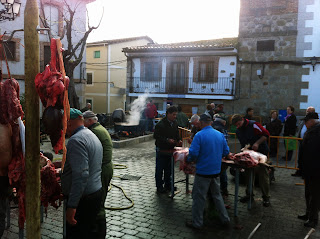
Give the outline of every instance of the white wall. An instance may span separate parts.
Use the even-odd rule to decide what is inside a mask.
[[[314,56],[318,57],[318,61],[320,61],[320,0],[314,0],[312,5],[306,5],[306,13],[313,13],[313,20],[305,20],[305,28],[312,28],[312,35],[304,35],[304,43],[312,42],[312,50],[304,50],[303,57],[310,58]],[[314,72],[311,65],[306,65],[302,67],[306,68],[310,68],[309,75],[302,75],[302,82],[308,82],[308,89],[302,89],[300,94],[308,96],[308,102],[300,102],[300,109],[307,109],[308,106],[314,106],[317,112],[320,112],[320,100],[319,96],[320,88],[320,64],[316,64]]]
[[[307,89],[302,89],[301,91],[301,95],[306,95],[308,96],[308,100],[309,101],[300,103],[300,109],[307,109],[307,107],[311,106],[315,107],[316,111],[316,112],[320,112],[320,100],[319,96],[320,88],[320,64],[319,64],[315,66],[315,71],[312,70],[312,66],[308,65],[303,67],[306,68],[310,68],[310,72],[309,75],[303,75],[302,77],[302,81],[305,82],[309,82],[309,88]]]
[[[320,1],[318,0],[313,0],[314,4],[312,5],[307,5],[306,10],[306,12],[312,12],[313,14],[313,19],[311,20],[306,20],[305,26],[313,28],[313,32],[312,35],[305,35],[305,42],[311,42],[312,44],[312,50],[305,50],[304,53],[304,57],[310,57],[315,56],[320,57]]]
[[[77,9],[76,13],[74,17],[74,30],[72,34],[73,46],[81,39],[83,35],[86,30],[86,5],[82,2]],[[25,75],[24,68],[25,53],[24,50],[24,32],[18,32],[14,34],[14,38],[20,38],[19,50],[20,49],[20,62],[10,61],[9,63],[9,67],[11,74],[20,75]],[[21,0],[21,4],[20,15],[13,21],[8,21],[0,22],[0,33],[2,34],[5,32],[10,33],[14,30],[24,28],[24,15],[26,0]],[[55,8],[49,9],[51,8],[46,7],[45,11],[47,15],[46,17],[51,20],[53,27],[52,33],[57,36],[57,29],[58,15],[57,17],[58,12]],[[80,76],[80,64],[74,69],[74,78],[79,80]],[[39,41],[45,42],[49,42],[48,34],[39,34]],[[4,61],[2,61],[3,74],[7,74],[6,66]],[[80,1],[66,1],[72,6]],[[65,37],[62,41],[62,43],[65,47],[67,45],[67,41]],[[86,55],[84,51],[83,59],[83,63],[86,59]],[[25,92],[21,90],[20,93]],[[81,50],[79,48],[78,52]],[[58,1],[64,2],[60,0]],[[63,10],[66,11],[66,9]],[[24,89],[24,87],[21,88]]]

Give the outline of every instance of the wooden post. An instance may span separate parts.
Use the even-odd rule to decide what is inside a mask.
[[[34,78],[39,72],[39,37],[36,29],[38,24],[39,17],[38,4],[38,0],[27,0],[26,3],[24,15],[24,29],[25,51],[25,74],[26,106],[26,176],[26,235],[28,239],[40,239],[40,167],[39,162],[40,144],[40,134],[39,111],[39,98],[35,88]]]

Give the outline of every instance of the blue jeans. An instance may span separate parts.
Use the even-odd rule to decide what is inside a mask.
[[[156,148],[156,165],[155,174],[156,186],[158,190],[162,190],[164,187],[168,189],[171,189],[171,156],[173,155],[169,154],[161,153],[159,148]]]

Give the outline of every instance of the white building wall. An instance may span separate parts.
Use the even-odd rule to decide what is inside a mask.
[[[235,78],[236,76],[236,64],[237,60],[235,56],[229,56],[227,57],[220,57],[219,64],[219,70],[218,77],[231,77]],[[232,66],[231,63],[234,62],[234,63]],[[221,72],[223,70],[226,72]],[[233,77],[232,75],[233,73]]]
[[[74,17],[74,30],[72,34],[72,40],[74,45],[82,38],[84,33],[86,30],[86,5],[83,3],[78,6],[78,7]],[[24,44],[24,31],[20,32],[16,32],[13,37],[20,39],[19,45],[20,55],[20,61],[9,61],[9,67],[11,74],[18,75],[25,75],[24,66],[25,57]],[[0,34],[6,32],[8,36],[13,30],[22,29],[24,28],[24,15],[26,0],[21,0],[21,4],[20,13],[18,17],[13,21],[8,21],[0,22]],[[48,19],[51,19],[52,29],[54,36],[57,36],[58,12],[56,8],[52,8],[46,7],[45,10]],[[49,38],[47,34],[39,33],[39,42],[49,42]],[[74,69],[74,79],[80,79],[80,64]],[[6,64],[3,60],[0,64],[3,71],[3,74],[7,74]],[[19,81],[21,90],[20,91],[21,94],[24,93],[24,81]],[[66,2],[72,6],[79,1],[71,0]],[[66,37],[62,39],[62,43],[65,47],[67,44]],[[83,59],[83,63],[86,59],[86,55],[84,51]],[[79,53],[80,49],[76,52]],[[66,10],[64,8],[64,13]],[[59,1],[63,2],[62,0]]]
[[[310,13],[311,11],[313,14],[313,18],[312,20],[308,20],[304,21],[306,22],[305,24],[307,28],[309,27],[313,28],[312,35],[305,35],[305,42],[311,42],[312,44],[312,49],[310,50],[305,50],[304,53],[304,57],[311,57],[315,56],[320,57],[320,1],[318,0],[313,0],[314,4],[312,5],[307,5],[306,10],[306,12]]]
[[[303,57],[310,58],[314,56],[318,57],[318,61],[320,61],[320,0],[309,1],[301,0],[299,6],[303,11],[305,8],[305,13],[302,14],[308,14],[312,16],[308,20],[300,21],[298,25],[305,26],[305,29],[312,29],[312,31],[300,31],[305,34],[304,36],[304,43],[309,45],[312,47],[303,50]],[[320,63],[315,66],[314,72],[311,65],[306,65],[302,67],[309,68],[309,75],[302,75],[302,82],[308,82],[308,89],[301,89],[301,95],[309,96],[307,102],[300,102],[300,109],[305,109],[309,106],[314,106],[317,112],[320,112],[320,100],[319,96],[320,88]]]

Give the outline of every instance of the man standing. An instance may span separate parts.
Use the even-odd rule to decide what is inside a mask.
[[[205,206],[206,198],[209,189],[223,225],[228,225],[230,221],[228,214],[225,208],[224,202],[220,192],[219,180],[219,176],[221,169],[221,159],[225,156],[229,156],[229,148],[223,134],[215,130],[211,126],[211,117],[206,114],[200,115],[201,131],[196,134],[189,149],[188,161],[196,161],[196,173],[193,186],[192,195],[193,199],[192,210],[192,221],[187,221],[186,225],[194,229],[201,229],[203,226],[203,214]]]
[[[305,227],[310,227],[315,228],[318,223],[318,216],[320,208],[320,191],[319,189],[320,181],[320,124],[318,118],[319,118],[317,113],[308,113],[304,119],[307,130],[304,136],[302,144],[300,149],[301,153],[302,161],[302,167],[301,169],[302,175],[305,179],[305,188],[306,210],[306,214],[298,217],[298,218],[303,220],[307,220],[304,224]]]
[[[229,137],[228,132],[225,128],[226,124],[226,122],[222,117],[220,114],[215,114],[214,117],[214,122],[212,123],[212,127],[223,134],[227,143],[228,143],[228,139]],[[223,195],[224,196],[228,196],[228,182],[227,171],[227,166],[221,169],[220,178],[220,188]]]
[[[189,120],[187,116],[183,111],[182,113],[182,109],[181,106],[178,106],[177,109],[178,109],[177,120],[178,126],[185,128],[188,128],[189,122]]]
[[[251,120],[245,119],[240,115],[236,114],[232,116],[232,124],[237,127],[236,133],[237,137],[240,142],[242,148],[249,144],[250,144],[250,149],[266,155],[268,154],[269,148],[268,150],[267,140],[269,136],[269,132],[260,124]],[[268,171],[267,166],[259,165],[254,168],[254,172],[253,176],[258,173],[259,179],[259,183],[263,198],[263,206],[267,207],[270,206],[270,187]],[[249,190],[249,176],[247,173],[247,183],[246,196],[240,199],[241,202],[246,202],[250,199]],[[252,182],[254,182],[254,176]]]
[[[111,180],[113,176],[112,150],[113,147],[111,138],[109,132],[99,123],[96,115],[91,111],[87,111],[83,113],[84,121],[84,126],[88,128],[97,136],[101,143],[103,148],[102,171],[101,175],[102,189],[102,197],[100,206],[100,210],[98,214],[96,226],[97,226],[97,230],[99,234],[97,238],[105,239],[106,233],[106,221],[105,208],[104,204],[106,199],[109,185]]]
[[[306,133],[307,129],[304,119],[302,119],[299,124],[298,129],[298,133],[297,137],[299,138],[303,138],[305,133]],[[298,166],[299,170],[298,170],[293,174],[291,174],[292,176],[297,177],[301,176],[301,171],[300,169],[302,166],[301,158],[300,153],[300,149],[302,142],[303,141],[299,141],[299,147],[298,162]],[[311,106],[309,107],[308,107],[306,111],[306,116],[309,113],[315,113],[315,108]]]
[[[223,112],[224,106],[224,104],[218,104],[215,110],[215,114],[219,114],[221,116],[219,117],[226,121],[227,120],[224,110]]]
[[[171,161],[172,151],[175,146],[181,145],[181,142],[179,134],[178,126],[176,120],[177,112],[177,108],[174,106],[170,106],[166,112],[166,117],[159,121],[155,127],[154,138],[156,139],[155,143],[156,147],[156,168],[155,175],[157,191],[159,193],[164,193],[171,190]]]
[[[148,127],[148,131],[152,132],[153,130],[153,120],[158,114],[157,109],[152,100],[151,99],[147,105],[145,112],[147,120]]]
[[[294,114],[294,110],[295,110],[293,106],[288,106],[287,109],[287,116],[285,117],[284,130],[283,136],[292,137],[294,137],[296,133],[296,126],[297,120],[295,115]],[[292,158],[293,152],[293,150],[288,150],[287,157],[285,156],[282,157],[283,160],[286,160],[286,158],[289,162]],[[285,148],[287,148],[287,144],[284,140]]]
[[[199,119],[201,118],[196,114],[195,114],[191,117],[190,122],[192,126],[190,138],[188,141],[188,142],[190,145],[196,133],[200,131],[201,130],[200,126],[201,126]]]
[[[101,165],[103,153],[102,145],[97,137],[88,129],[84,127],[84,122],[82,112],[76,109],[72,108],[70,110],[70,119],[67,124],[67,134],[70,138],[67,145],[67,157],[63,173],[61,177],[62,191],[67,199],[66,219],[67,223],[66,231],[68,239],[79,238],[87,239],[88,238],[97,238],[94,229],[97,216],[100,207],[102,194],[101,173]]]
[[[87,103],[85,107],[81,109],[81,112],[85,112],[86,111],[91,110],[91,103]]]
[[[254,109],[250,107],[246,109],[246,116],[245,114],[244,118],[249,120],[253,120]]]

